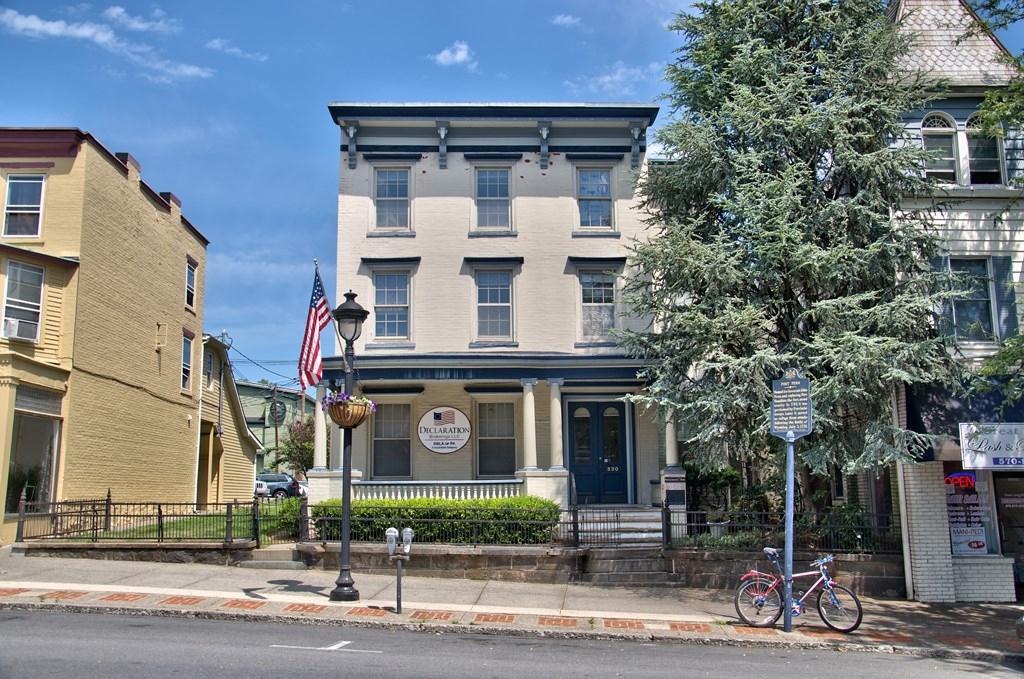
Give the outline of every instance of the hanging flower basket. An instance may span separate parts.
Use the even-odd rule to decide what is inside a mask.
[[[327,413],[336,424],[341,428],[346,429],[358,427],[368,418],[371,411],[368,405],[357,403],[345,403],[328,406]]]
[[[357,427],[363,423],[375,409],[375,403],[366,397],[353,396],[343,391],[336,393],[329,393],[323,398],[322,408],[340,428],[349,429]]]

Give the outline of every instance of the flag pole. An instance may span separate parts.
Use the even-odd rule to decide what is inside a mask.
[[[319,271],[318,260],[315,258],[313,259],[316,275],[319,280],[324,292],[324,298],[329,309],[333,309],[326,292],[327,288],[323,284],[322,278]],[[343,342],[336,323],[332,323],[336,339],[336,346],[343,346]],[[344,366],[348,369],[347,361],[342,353],[341,357]]]

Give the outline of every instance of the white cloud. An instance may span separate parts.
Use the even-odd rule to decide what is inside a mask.
[[[568,28],[573,28],[580,27],[581,23],[581,18],[569,15],[557,15],[550,20],[553,25]]]
[[[180,21],[166,17],[166,13],[159,9],[155,9],[152,13],[152,20],[147,20],[140,17],[134,17],[129,15],[124,8],[117,6],[111,6],[102,13],[103,18],[118,26],[129,30],[143,32],[154,32],[170,34],[179,32],[181,28]]]
[[[1,9],[0,14],[0,26],[13,34],[30,38],[82,40],[91,43],[144,69],[143,77],[156,82],[167,83],[186,79],[211,77],[214,71],[209,68],[167,60],[159,56],[152,46],[128,41],[120,38],[110,25],[90,22],[69,23],[62,20],[45,20],[36,15],[24,15],[10,9]]]
[[[476,70],[477,62],[474,58],[474,54],[466,41],[458,41],[431,57],[434,62],[441,66],[464,66],[468,70],[472,71]]]
[[[564,83],[574,94],[591,93],[597,93],[610,96],[630,96],[635,94],[635,85],[661,80],[664,65],[660,63],[651,63],[646,66],[629,66],[619,60],[613,64],[607,72],[590,77],[580,77]]]
[[[247,52],[230,44],[230,41],[218,38],[210,40],[206,43],[205,48],[218,51],[245,59],[259,62],[263,62],[267,61],[269,57],[265,54]]]

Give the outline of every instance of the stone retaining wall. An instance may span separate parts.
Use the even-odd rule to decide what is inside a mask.
[[[763,571],[774,572],[774,566],[763,554],[750,552],[707,552],[669,549],[663,552],[672,572],[681,575],[681,585],[685,587],[731,589],[735,587],[743,574],[753,568]],[[902,555],[836,554],[828,572],[839,582],[864,595],[897,598],[906,596]],[[809,563],[820,555],[816,553],[795,552],[793,556],[793,568],[795,573],[811,570]],[[794,589],[800,589],[801,582],[811,585],[815,579],[808,578],[796,581]]]

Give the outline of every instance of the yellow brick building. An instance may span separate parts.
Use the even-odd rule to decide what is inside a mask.
[[[219,421],[204,403],[215,398],[220,382],[207,394],[205,363],[213,370],[217,356],[203,357],[203,293],[207,240],[181,213],[181,202],[172,193],[158,193],[141,180],[139,163],[129,155],[107,151],[91,134],[72,128],[0,128],[0,200],[4,200],[0,252],[0,290],[3,294],[0,327],[0,487],[6,502],[0,545],[13,539],[18,500],[24,489],[29,500],[101,498],[110,490],[115,501],[198,501],[236,495],[251,497],[255,444],[244,427],[231,426],[238,455],[248,458],[248,467],[218,455],[208,439]],[[211,455],[220,472],[210,472]]]

